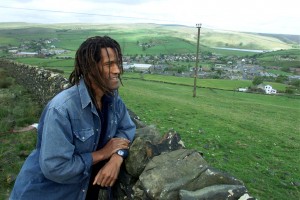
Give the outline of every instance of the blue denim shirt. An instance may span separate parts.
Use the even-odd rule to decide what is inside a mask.
[[[45,108],[40,119],[38,129],[38,139],[36,148],[29,156],[26,160],[17,178],[12,192],[10,198],[12,200],[31,200],[35,199],[44,200],[60,200],[64,199],[69,200],[81,200],[85,199],[91,173],[92,159],[91,152],[96,150],[99,140],[101,132],[101,123],[95,105],[93,104],[83,80],[79,84],[61,92],[52,99]],[[116,92],[109,103],[107,124],[107,130],[104,136],[104,143],[114,137],[119,137],[126,138],[132,141],[135,133],[135,126],[130,117],[124,104]]]

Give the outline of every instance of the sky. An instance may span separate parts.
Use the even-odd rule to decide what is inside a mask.
[[[300,0],[0,0],[0,22],[17,22],[40,23],[138,23],[178,24],[194,27],[201,22],[203,28],[208,28],[220,30],[225,30],[247,32],[286,34],[300,35]]]

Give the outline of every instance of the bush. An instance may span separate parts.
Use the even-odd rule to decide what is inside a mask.
[[[248,88],[248,92],[259,93],[265,93],[265,91],[263,89],[255,87],[256,86],[251,86]]]
[[[283,75],[279,75],[275,80],[275,82],[282,83],[286,83],[284,82],[288,81],[288,77]]]
[[[257,76],[255,77],[254,78],[252,82],[252,84],[256,86],[262,83],[263,83],[264,80],[263,77]]]
[[[0,88],[7,88],[12,85],[13,81],[11,78],[3,78],[5,79],[1,79],[0,82]]]
[[[294,94],[294,88],[292,87],[286,87],[285,93],[290,94]]]
[[[296,87],[300,88],[300,80],[292,80],[290,83],[291,85]]]

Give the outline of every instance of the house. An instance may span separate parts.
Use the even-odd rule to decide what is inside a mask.
[[[247,92],[248,88],[238,88],[238,91],[241,92]]]
[[[19,52],[15,55],[21,57],[33,57],[38,55],[38,53],[36,52]]]
[[[276,94],[277,92],[277,90],[272,88],[272,86],[271,85],[267,85],[261,84],[256,87],[259,88],[265,91],[266,94]]]
[[[15,49],[11,50],[8,50],[8,52],[12,54],[15,54],[19,51]]]
[[[265,85],[264,89],[266,94],[276,94],[277,92],[277,90],[272,88],[272,86],[270,85]]]
[[[123,65],[124,69],[134,69],[136,71],[144,71],[149,70],[149,68],[153,65],[149,64],[138,64],[134,63],[136,64],[127,64]]]

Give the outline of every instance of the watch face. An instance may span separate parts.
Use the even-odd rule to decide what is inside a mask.
[[[118,155],[123,156],[124,155],[124,151],[120,150],[118,150],[117,153]]]

